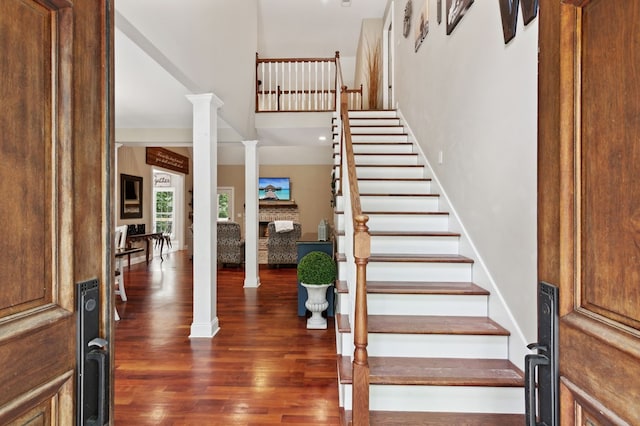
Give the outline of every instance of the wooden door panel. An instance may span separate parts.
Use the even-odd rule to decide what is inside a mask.
[[[69,203],[60,200],[72,200],[72,188],[65,176],[72,167],[70,135],[64,133],[62,126],[70,121],[70,74],[65,75],[61,70],[70,69],[68,53],[73,39],[72,10],[69,3],[61,1],[46,4],[22,0],[6,0],[0,15],[0,36],[4,52],[13,52],[0,58],[0,98],[4,102],[0,123],[3,139],[0,149],[3,166],[0,170],[0,191],[3,197],[2,218],[12,218],[5,228],[3,239],[4,258],[0,265],[0,379],[4,389],[0,396],[0,424],[16,417],[35,424],[48,421],[53,414],[56,419],[72,420],[72,413],[61,413],[52,401],[70,399],[73,388],[63,384],[72,383],[75,363],[75,320],[72,297],[63,289],[73,285],[73,248],[67,226],[72,222],[72,211]],[[34,415],[32,407],[41,407],[41,414]]]
[[[107,248],[100,242],[107,239],[104,212],[110,209],[107,180],[101,171],[81,183],[96,188],[97,201],[78,207],[74,174],[85,175],[87,170],[108,170],[109,159],[106,140],[108,124],[105,65],[107,61],[106,26],[107,8],[102,0],[3,0],[0,15],[0,121],[0,193],[2,197],[0,213],[4,221],[3,254],[0,267],[0,424],[54,424],[69,425],[74,423],[76,348],[76,316],[74,304],[74,283],[92,275],[102,278],[108,268],[106,258]],[[93,246],[82,251],[87,267],[77,268],[77,243],[81,234],[99,236],[91,239]],[[74,107],[98,126],[85,125],[72,111]],[[95,220],[77,224],[78,211]],[[87,92],[98,94],[90,99],[82,96]],[[77,149],[82,134],[83,150]],[[102,323],[107,325],[110,317],[106,316]],[[110,311],[101,305],[102,312]]]
[[[640,185],[635,184],[640,172],[640,145],[637,140],[640,135],[640,58],[639,45],[630,41],[638,38],[637,22],[640,17],[640,8],[636,2],[612,2],[594,1],[579,10],[583,16],[576,20],[579,41],[579,67],[580,125],[581,172],[582,184],[580,190],[582,248],[581,270],[582,291],[580,306],[613,321],[635,328],[640,328],[640,229]]]
[[[50,11],[39,5],[16,0],[4,2],[0,28],[0,38],[8,44],[20,60],[10,55],[0,55],[0,66],[2,82],[0,98],[5,104],[0,119],[4,142],[0,147],[0,156],[4,165],[0,170],[0,191],[3,195],[2,217],[16,219],[3,235],[3,244],[6,252],[15,255],[12,262],[1,262],[0,267],[0,281],[16,283],[0,291],[0,315],[6,315],[51,302],[52,216],[51,165],[52,139],[52,107],[54,96],[52,89],[52,53],[57,51],[58,47],[52,37],[54,29]],[[24,37],[24,28],[29,28],[33,37]],[[34,256],[24,256],[31,252]]]
[[[640,185],[636,182],[640,172],[640,86],[637,82],[640,68],[640,30],[637,25],[640,15],[640,4],[633,2],[593,0],[542,0],[540,4],[540,74],[539,191],[539,273],[540,279],[560,285],[560,335],[561,417],[563,425],[640,424],[640,266]]]

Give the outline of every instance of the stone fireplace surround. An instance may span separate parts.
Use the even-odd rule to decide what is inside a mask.
[[[300,223],[298,206],[295,202],[261,202],[259,203],[258,222],[258,235],[259,239],[258,244],[258,264],[267,264],[267,226],[269,222],[279,220],[289,220]]]

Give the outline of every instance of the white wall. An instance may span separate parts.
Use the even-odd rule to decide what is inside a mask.
[[[520,11],[516,37],[508,45],[504,44],[499,6],[497,1],[475,1],[450,36],[446,36],[446,10],[442,14],[442,24],[437,23],[437,0],[428,0],[430,25],[429,33],[418,51],[414,51],[415,37],[413,27],[408,38],[402,37],[402,23],[406,1],[394,0],[395,69],[395,99],[469,235],[497,288],[504,298],[526,340],[536,341],[536,329],[537,245],[536,240],[537,218],[536,214],[537,122],[537,60],[538,18],[524,28]],[[416,26],[423,2],[414,0],[412,27]],[[439,164],[440,152],[444,161]]]
[[[254,113],[255,91],[255,56],[258,44],[257,37],[257,0],[227,1],[189,0],[190,6],[186,8],[183,1],[159,2],[155,0],[118,0],[117,4],[118,10],[146,37],[158,46],[162,46],[162,53],[174,64],[179,64],[179,68],[188,74],[189,78],[200,86],[203,93],[213,92],[225,103],[219,111],[219,116],[241,135],[244,140],[255,139]],[[156,9],[160,9],[162,13],[154,13]],[[155,19],[145,19],[151,15]],[[181,98],[179,102],[189,102]],[[197,15],[192,14],[194,10],[198,11]],[[213,87],[205,87],[211,83]]]

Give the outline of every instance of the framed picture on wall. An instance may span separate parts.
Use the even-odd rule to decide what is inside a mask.
[[[515,37],[516,33],[517,24],[518,8],[519,0],[499,0],[500,11],[501,15],[502,25],[504,40],[505,44]]]
[[[126,174],[120,174],[120,215],[121,219],[139,218],[143,218],[143,178]]]
[[[472,4],[473,4],[474,0],[446,0],[446,34],[450,35],[463,16]]]

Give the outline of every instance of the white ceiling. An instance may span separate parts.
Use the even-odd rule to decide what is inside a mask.
[[[245,2],[249,19],[257,18],[256,43],[260,57],[329,57],[339,50],[342,57],[355,57],[362,19],[382,18],[388,0],[352,0],[349,7],[342,6],[342,0],[182,0],[178,2],[166,0],[116,0],[115,60],[115,115],[116,128],[131,129],[190,128],[192,124],[192,107],[184,95],[204,92],[207,88],[216,87],[214,73],[205,71],[209,63],[221,60],[215,56],[215,47],[208,44],[212,39],[226,36],[214,33],[222,19],[238,19],[237,6]],[[289,138],[300,139],[295,131],[289,130]],[[226,106],[233,107],[233,100],[222,98]],[[230,10],[228,14],[219,12],[226,9]],[[222,127],[228,126],[222,119]]]

